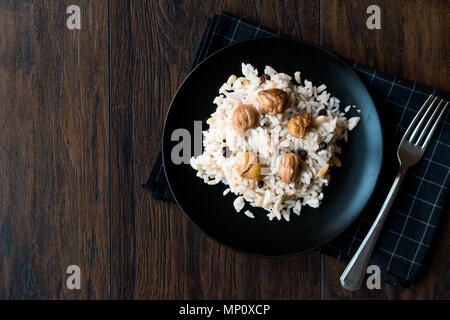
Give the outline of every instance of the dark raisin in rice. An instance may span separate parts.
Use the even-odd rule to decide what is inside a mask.
[[[299,149],[297,153],[299,157],[303,160],[306,160],[307,155],[307,151],[306,151],[302,149]]]
[[[319,116],[327,116],[327,111],[325,109],[321,109],[318,113]]]
[[[264,74],[260,77],[261,82],[264,83],[267,81],[271,80],[271,79],[270,75]]]
[[[327,143],[323,141],[319,144],[319,150],[323,150],[327,148]]]
[[[229,151],[227,147],[223,147],[222,149],[222,153],[223,157],[227,158],[228,156]]]
[[[257,184],[258,188],[262,188],[264,185],[264,181],[261,180],[257,182]]]

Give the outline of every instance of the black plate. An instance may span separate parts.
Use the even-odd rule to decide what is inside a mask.
[[[210,236],[223,244],[243,252],[268,256],[288,255],[307,251],[325,244],[339,235],[358,217],[372,194],[378,178],[382,161],[382,134],[378,115],[374,104],[365,86],[353,70],[340,59],[324,49],[300,40],[281,38],[264,38],[237,43],[214,54],[205,60],[190,73],[176,93],[173,99],[166,118],[163,137],[163,160],[168,181],[172,192],[181,208],[194,223]],[[328,91],[341,100],[341,109],[352,103],[361,109],[362,120],[356,129],[349,134],[349,143],[344,145],[343,153],[340,157],[343,163],[341,168],[332,167],[330,186],[324,189],[325,198],[319,209],[303,207],[300,217],[291,213],[291,221],[269,221],[263,209],[246,206],[240,213],[236,213],[232,203],[236,196],[231,193],[224,197],[222,193],[226,187],[222,184],[209,186],[196,176],[196,171],[188,164],[175,165],[171,160],[171,150],[179,142],[170,140],[174,129],[185,128],[194,136],[194,121],[203,121],[203,130],[207,129],[206,121],[217,107],[212,102],[219,88],[231,74],[241,75],[241,62],[249,62],[262,73],[265,65],[270,65],[278,71],[292,75],[297,70],[301,71],[302,79],[308,79],[316,85],[326,84]],[[250,219],[242,212],[250,207],[256,218]],[[354,115],[360,115],[353,109]]]

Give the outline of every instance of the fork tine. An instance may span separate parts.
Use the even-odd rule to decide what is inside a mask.
[[[446,102],[446,103],[434,124],[429,133],[424,143],[422,148],[425,149],[426,149],[431,140],[432,137],[434,132],[439,124],[440,121],[445,113],[446,110],[448,105],[448,102]]]
[[[409,139],[409,140],[412,144],[421,130],[420,130],[429,114],[432,111],[433,107],[433,106],[437,100],[437,97],[435,97],[424,114],[415,128]]]
[[[420,118],[421,113],[422,114],[426,107],[429,101],[432,97],[432,95],[430,95],[426,100],[421,108],[414,118],[413,120],[407,129],[401,141],[406,140],[410,137],[409,136],[415,127],[415,126],[417,122]]]
[[[420,145],[425,137],[426,137],[429,127],[434,123],[436,115],[437,115],[440,109],[441,103],[442,105],[443,100],[440,100],[440,101],[437,106],[434,110],[432,114],[428,120],[425,126],[421,131],[419,138],[417,140],[416,145]]]

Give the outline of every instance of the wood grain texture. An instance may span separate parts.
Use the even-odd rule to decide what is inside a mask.
[[[0,299],[109,298],[109,230],[108,102],[107,9],[104,1],[14,1],[0,0],[0,11],[0,138]],[[66,8],[72,4],[79,4],[82,9],[82,29],[74,31],[66,29]],[[66,269],[71,263],[81,267],[81,290],[69,291],[66,286]]]
[[[376,1],[381,10],[381,30],[370,30],[366,27],[367,7],[375,2],[369,0],[353,1],[322,0],[321,10],[322,14],[322,45],[342,55],[383,72],[420,82],[450,91],[449,62],[449,38],[448,25],[450,9],[448,1],[433,0],[429,1]],[[385,284],[381,290],[371,290],[363,289],[355,293],[351,293],[341,288],[338,279],[346,266],[330,258],[324,257],[324,299],[450,299],[449,287],[450,279],[449,267],[450,262],[449,249],[449,225],[450,205],[447,201],[435,241],[421,276],[406,290]]]
[[[102,0],[98,1],[0,0],[0,210],[0,298],[43,299],[119,298],[128,299],[374,299],[448,299],[450,290],[449,227],[450,204],[448,200],[439,231],[422,276],[407,290],[384,285],[382,290],[350,293],[340,288],[338,279],[345,266],[316,252],[287,258],[269,259],[239,254],[218,244],[207,237],[189,221],[175,205],[153,200],[141,185],[146,182],[159,147],[164,119],[171,98],[188,71],[207,19],[222,10],[289,35],[318,43],[340,54],[385,72],[449,90],[448,53],[448,1],[376,1],[382,11],[382,30],[366,29],[366,9],[373,1],[298,0],[150,1]],[[82,291],[66,290],[66,269],[69,264],[78,264],[82,271]],[[65,27],[67,5],[78,4],[82,12],[82,30],[71,31]]]
[[[428,1],[412,0],[387,0],[375,1],[381,10],[381,30],[369,30],[366,26],[366,21],[369,16],[366,12],[367,7],[376,3],[370,0],[354,1],[322,0],[321,10],[322,14],[322,45],[327,48],[356,61],[386,73],[416,81],[450,91],[449,53],[450,49],[449,31],[450,6],[448,0],[432,0]]]
[[[220,1],[153,1],[111,1],[112,91],[112,127],[113,211],[112,215],[113,281],[113,298],[163,299],[206,299],[217,298],[268,299],[320,299],[320,255],[314,252],[306,255],[280,259],[265,259],[239,254],[227,249],[208,238],[184,217],[180,209],[174,205],[152,200],[141,186],[146,180],[159,147],[164,118],[171,98],[188,71],[207,19],[214,14],[224,10],[247,19],[317,43],[319,42],[319,1],[285,1]]]

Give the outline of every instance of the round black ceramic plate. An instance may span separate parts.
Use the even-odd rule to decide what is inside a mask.
[[[205,60],[190,73],[176,93],[166,118],[163,137],[163,161],[170,188],[179,205],[190,219],[207,234],[221,243],[243,252],[267,256],[279,256],[304,252],[323,245],[340,235],[359,215],[368,201],[375,187],[382,163],[382,134],[378,115],[374,104],[365,86],[353,70],[340,59],[324,49],[303,41],[283,38],[264,38],[237,43],[214,54]],[[260,208],[254,208],[248,205],[239,213],[234,210],[233,201],[236,196],[230,193],[225,196],[221,195],[226,186],[222,184],[211,186],[204,183],[202,179],[196,177],[196,171],[188,164],[176,164],[171,161],[171,151],[179,142],[170,140],[175,129],[184,128],[194,137],[194,121],[202,121],[204,131],[208,128],[206,121],[217,107],[212,103],[220,87],[231,74],[241,75],[241,62],[250,63],[261,72],[267,64],[279,72],[283,72],[292,76],[295,71],[300,70],[302,79],[311,80],[317,86],[325,83],[328,91],[341,100],[341,109],[352,103],[362,110],[361,114],[352,109],[355,115],[362,115],[362,120],[356,129],[349,133],[349,140],[348,144],[340,143],[344,148],[340,157],[343,164],[340,168],[332,167],[330,185],[324,189],[324,200],[319,208],[303,207],[300,217],[291,213],[291,221],[269,221],[266,211]],[[254,219],[248,218],[243,212],[249,208],[255,215]]]

